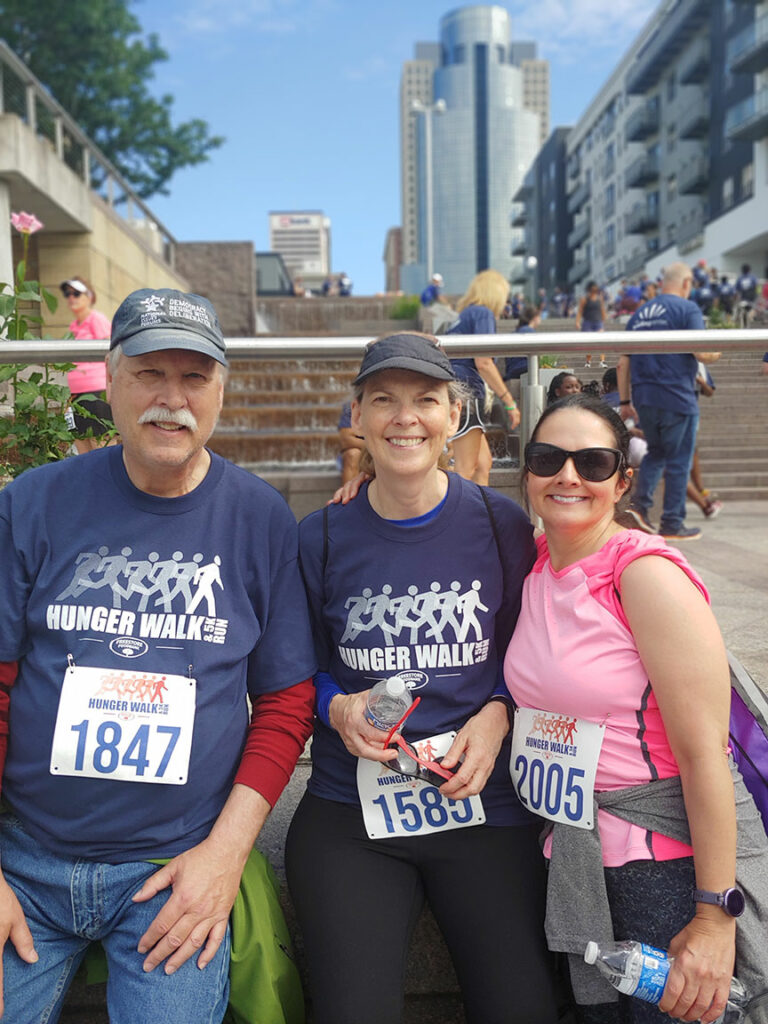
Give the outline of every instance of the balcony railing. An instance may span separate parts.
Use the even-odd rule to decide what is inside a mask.
[[[692,210],[679,224],[677,231],[677,243],[680,251],[684,252],[697,246],[704,233],[705,213],[703,205]]]
[[[678,134],[680,139],[688,140],[705,138],[708,133],[710,122],[709,104],[707,98],[701,97],[686,108],[681,115],[678,124]]]
[[[588,200],[591,194],[591,186],[585,182],[578,186],[576,190],[568,196],[567,209],[569,213],[574,214],[578,212]]]
[[[659,212],[657,207],[650,207],[645,203],[636,203],[626,215],[625,220],[625,229],[628,234],[641,234],[658,228],[659,224]]]
[[[627,188],[640,187],[647,185],[654,181],[658,180],[659,176],[658,156],[655,154],[647,154],[636,159],[627,169],[625,173],[625,183]]]
[[[725,125],[726,134],[731,140],[750,141],[758,141],[768,136],[768,87],[763,87],[761,90],[732,107],[726,112]]]
[[[684,85],[691,84],[701,84],[709,78],[710,57],[710,41],[707,37],[698,41],[687,57],[683,59],[679,79],[680,84]]]
[[[591,260],[586,257],[575,263],[568,273],[568,280],[570,284],[576,284],[588,276],[591,269]]]
[[[635,248],[631,254],[624,259],[623,268],[623,273],[628,276],[634,275],[640,272],[644,269],[647,257],[647,251],[643,248]]]
[[[0,113],[18,116],[36,136],[46,139],[59,160],[118,214],[124,219],[128,226],[170,266],[175,264],[175,238],[154,215],[110,161],[82,131],[74,120],[52,97],[26,66],[4,42],[0,41]]]
[[[510,225],[513,227],[521,227],[525,225],[527,221],[527,215],[526,208],[522,203],[515,203],[510,214]]]
[[[627,119],[625,130],[625,138],[627,142],[641,141],[653,134],[658,133],[660,125],[660,106],[657,96],[651,101],[647,102]]]
[[[709,182],[709,161],[703,157],[697,157],[684,164],[677,176],[679,194],[686,195],[703,193],[707,190]]]
[[[626,89],[629,94],[639,95],[646,93],[662,79],[686,44],[711,17],[711,0],[678,0],[677,4],[664,15],[663,20],[638,53],[628,70],[626,78]]]
[[[768,69],[768,15],[764,15],[739,33],[729,41],[726,52],[728,64],[732,72],[755,74]]]
[[[569,249],[575,249],[591,234],[591,224],[589,218],[585,218],[582,222],[574,227],[567,237],[567,241]]]

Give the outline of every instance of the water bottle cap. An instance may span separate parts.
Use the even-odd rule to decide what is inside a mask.
[[[587,944],[584,954],[584,961],[588,964],[595,964],[597,960],[599,949],[597,942],[591,941]]]
[[[388,694],[393,697],[402,695],[406,689],[405,681],[399,676],[393,676],[386,680],[386,689]]]

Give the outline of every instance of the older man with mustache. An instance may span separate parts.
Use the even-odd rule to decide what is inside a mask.
[[[107,364],[108,396],[123,444],[29,471],[0,493],[0,743],[4,812],[0,817],[0,940],[3,944],[5,1019],[15,1022],[56,1019],[68,985],[91,941],[102,941],[109,963],[108,1009],[113,1023],[222,1021],[228,996],[229,916],[246,859],[311,730],[315,660],[297,557],[296,524],[275,490],[205,448],[221,410],[227,359],[216,312],[205,298],[168,289],[143,289],[128,296],[115,315]]]

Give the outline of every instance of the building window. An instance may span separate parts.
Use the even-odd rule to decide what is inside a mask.
[[[671,153],[675,150],[676,142],[676,126],[673,124],[667,128],[667,152]]]
[[[497,45],[498,63],[503,64],[505,63],[506,54],[504,45]]]
[[[452,64],[462,64],[465,60],[465,47],[462,43],[453,47],[452,60]]]
[[[671,102],[674,99],[676,90],[676,84],[674,74],[673,74],[667,79],[666,88],[666,99]]]
[[[730,177],[723,182],[722,195],[722,200],[723,208],[727,210],[733,205],[734,199],[734,179]]]
[[[741,199],[747,199],[753,196],[754,192],[754,163],[749,163],[742,169],[741,176]]]
[[[672,202],[676,198],[678,193],[677,188],[677,180],[676,175],[671,175],[667,178],[666,187],[666,197],[668,202]]]

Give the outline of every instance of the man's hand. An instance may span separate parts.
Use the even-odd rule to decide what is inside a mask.
[[[37,962],[39,958],[34,946],[33,939],[17,897],[0,873],[0,1017],[4,1011],[4,1004],[2,996],[3,975],[2,970],[2,955],[6,941],[10,939],[19,957],[27,963],[32,964]]]
[[[464,760],[453,778],[440,787],[440,791],[444,796],[457,800],[476,795],[482,791],[494,767],[503,740],[509,730],[509,721],[506,704],[501,701],[491,701],[465,723],[441,763],[447,768],[454,768],[463,754]]]
[[[137,902],[146,901],[170,886],[173,892],[139,941],[138,952],[146,955],[144,970],[149,972],[164,961],[166,974],[172,973],[202,948],[196,964],[202,969],[212,960],[225,936],[229,915],[237,894],[243,869],[255,841],[270,810],[270,804],[259,792],[247,786],[236,783],[207,839],[176,857],[152,875],[132,898]]]
[[[230,912],[237,894],[244,863],[230,856],[209,838],[173,859],[150,877],[133,898],[136,903],[148,900],[169,886],[173,889],[170,897],[139,941],[138,952],[147,954],[143,966],[148,973],[165,960],[165,974],[171,974],[204,946],[196,962],[201,970],[212,960],[225,936]]]

